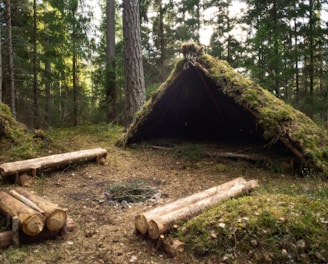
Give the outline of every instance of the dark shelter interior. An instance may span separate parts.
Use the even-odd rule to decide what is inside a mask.
[[[146,140],[151,138],[162,137],[189,138],[192,139],[221,141],[223,140],[262,141],[263,130],[256,123],[255,117],[241,106],[235,103],[233,99],[225,95],[215,82],[194,67],[191,67],[187,70],[183,71],[179,77],[168,87],[163,95],[153,106],[152,110],[147,119],[139,128],[137,134],[134,135],[134,141]]]
[[[166,87],[165,92],[153,103],[151,111],[139,126],[137,130],[129,140],[129,144],[137,142],[150,140],[154,139],[165,138],[202,142],[206,141],[215,144],[224,145],[225,150],[232,151],[247,147],[258,154],[264,151],[269,151],[270,155],[273,154],[281,156],[290,156],[290,152],[281,142],[275,142],[272,144],[263,139],[263,129],[257,124],[254,116],[248,111],[238,104],[230,97],[224,94],[221,88],[209,77],[195,67],[190,66],[189,69],[182,71],[168,87]]]

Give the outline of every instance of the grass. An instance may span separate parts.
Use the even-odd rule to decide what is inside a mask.
[[[231,263],[252,263],[325,263],[328,259],[328,199],[311,199],[306,196],[268,193],[259,193],[227,201],[209,210],[192,220],[182,225],[178,233],[174,234],[187,245],[188,250],[198,256],[204,256],[215,255],[219,262],[225,260]]]

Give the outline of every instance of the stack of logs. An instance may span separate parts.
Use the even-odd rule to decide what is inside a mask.
[[[8,193],[0,190],[0,211],[3,215],[7,216],[8,220],[11,220],[12,230],[7,231],[0,233],[0,248],[14,244],[17,246],[21,243],[27,243],[39,241],[52,238],[58,235],[62,230],[70,231],[74,228],[74,224],[72,220],[68,218],[66,209],[62,209],[57,205],[21,187],[17,187]]]
[[[177,228],[178,224],[191,218],[199,214],[206,209],[214,206],[218,203],[251,191],[259,186],[257,180],[246,181],[244,178],[240,177],[225,183],[175,201],[160,207],[155,208],[147,212],[140,214],[135,217],[135,227],[138,234],[147,235],[152,239],[157,241],[157,245],[163,247],[166,252],[171,256],[175,256],[179,254],[184,250],[184,246],[182,242],[169,238],[165,238],[165,233],[173,228]]]

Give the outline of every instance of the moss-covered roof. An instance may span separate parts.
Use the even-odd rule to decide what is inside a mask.
[[[170,76],[159,88],[136,115],[134,120],[118,144],[122,146],[156,137],[193,137],[207,139],[235,138],[249,140],[262,140],[270,144],[281,143],[291,151],[303,165],[328,173],[328,134],[303,113],[295,109],[255,83],[237,72],[226,62],[213,57],[203,52],[202,48],[193,43],[189,43],[182,46],[183,59],[178,60]]]

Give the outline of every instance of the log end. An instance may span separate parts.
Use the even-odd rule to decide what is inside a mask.
[[[47,228],[51,231],[58,231],[64,227],[66,223],[67,219],[67,214],[65,210],[61,209],[56,209],[47,217],[46,224]]]
[[[22,228],[22,231],[27,235],[31,236],[35,236],[39,234],[44,228],[45,222],[45,218],[42,214],[39,213],[31,215],[24,220],[21,224]]]
[[[145,235],[146,234],[148,229],[148,225],[146,217],[143,215],[137,215],[135,218],[135,227],[137,231],[143,235]]]
[[[159,225],[161,224],[157,224],[156,221],[152,220],[150,220],[148,224],[148,234],[151,239],[158,239],[163,232],[161,231],[164,230],[164,227],[160,227]]]

